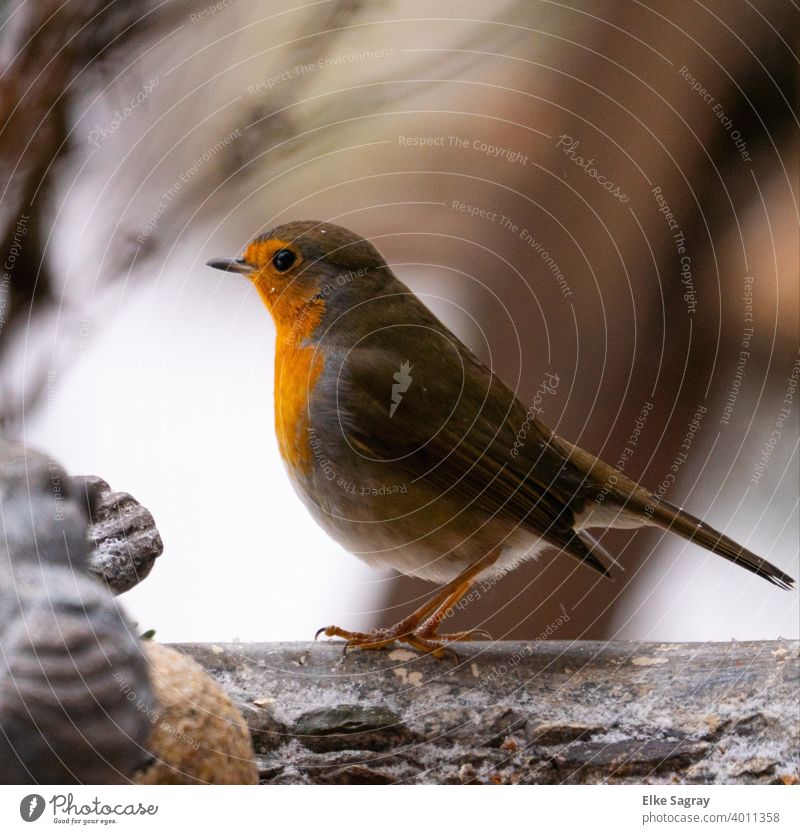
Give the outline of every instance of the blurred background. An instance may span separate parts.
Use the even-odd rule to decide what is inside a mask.
[[[285,477],[272,428],[273,325],[248,283],[203,266],[210,257],[235,256],[256,233],[291,219],[329,219],[372,239],[399,276],[529,404],[536,398],[546,424],[798,577],[798,417],[800,410],[798,332],[798,10],[784,0],[732,3],[625,2],[320,0],[316,2],[39,0],[0,3],[0,431],[49,451],[75,474],[96,474],[143,502],[155,516],[166,547],[150,578],[124,598],[129,612],[163,641],[307,639],[330,621],[355,629],[394,622],[434,588],[369,569],[329,540],[308,516]],[[625,569],[613,585],[566,565],[528,564],[457,612],[454,627],[486,627],[497,638],[716,640],[798,636],[798,598],[692,545],[654,531],[608,533],[604,540]]]

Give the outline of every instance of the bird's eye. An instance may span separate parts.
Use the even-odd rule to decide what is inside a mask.
[[[293,266],[296,260],[296,256],[295,253],[288,249],[279,249],[274,255],[272,259],[272,263],[275,269],[279,272],[286,272]]]

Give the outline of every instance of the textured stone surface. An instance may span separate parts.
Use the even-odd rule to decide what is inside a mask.
[[[151,726],[141,709],[151,709],[154,703],[145,663],[132,627],[107,589],[88,572],[88,517],[71,480],[58,463],[40,453],[0,438],[0,782],[17,783],[124,782],[145,759],[144,745]],[[140,709],[127,696],[134,690]]]
[[[89,538],[92,549],[88,561],[90,571],[106,583],[115,595],[123,593],[141,582],[150,572],[156,559],[163,551],[163,544],[151,513],[128,493],[112,491],[108,484],[100,478],[92,476],[72,477],[75,492],[85,497],[90,521]]]
[[[241,714],[220,687],[190,657],[160,644],[145,641],[143,645],[150,664],[150,679],[157,698],[157,707],[147,714],[154,726],[147,746],[152,756],[151,761],[133,780],[141,784],[256,784],[258,775],[250,734]]]
[[[784,783],[798,780],[800,737],[798,710],[800,643],[787,641],[702,644],[658,644],[537,641],[459,645],[460,662],[440,661],[403,649],[343,654],[337,644],[184,644],[178,647],[202,664],[242,708],[254,738],[262,783],[654,783]]]

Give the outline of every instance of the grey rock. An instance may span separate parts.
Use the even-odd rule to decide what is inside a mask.
[[[92,549],[88,559],[89,570],[106,583],[114,594],[120,594],[132,588],[148,576],[156,559],[163,551],[163,542],[150,512],[128,493],[112,491],[108,484],[100,478],[92,476],[72,477],[72,482],[75,492],[85,498],[90,522],[88,534]]]
[[[541,746],[548,746],[567,743],[578,740],[586,741],[595,733],[600,732],[603,728],[589,725],[564,722],[547,722],[543,723],[532,721],[528,723],[527,736],[530,740]]]
[[[380,750],[395,744],[408,735],[397,714],[383,707],[354,704],[342,704],[334,707],[315,709],[301,715],[292,728],[292,735],[309,748],[316,751],[357,749],[362,750]]]
[[[694,644],[553,641],[478,643],[458,645],[459,663],[396,651],[350,652],[343,661],[339,644],[295,643],[184,644],[179,648],[199,661],[238,702],[262,702],[280,729],[259,757],[261,780],[268,783],[316,784],[361,782],[407,784],[563,784],[771,783],[796,780],[800,771],[800,726],[797,721],[797,693],[800,682],[800,643],[779,641]]]
[[[152,726],[148,717],[155,705],[147,673],[147,667],[131,625],[104,586],[88,572],[88,517],[83,503],[75,493],[72,480],[57,462],[28,448],[0,439],[0,780],[7,783],[122,783],[148,757],[144,746]]]

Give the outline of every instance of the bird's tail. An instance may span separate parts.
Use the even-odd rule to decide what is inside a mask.
[[[699,519],[667,502],[595,457],[553,434],[549,440],[564,456],[577,465],[587,503],[592,508],[591,499],[600,492],[611,500],[604,503],[617,507],[614,516],[598,519],[599,526],[624,527],[654,525],[696,543],[784,589],[793,589],[795,580],[782,571]],[[586,527],[597,526],[592,520],[597,518],[596,510],[588,509],[583,519],[578,518],[579,524]]]
[[[781,588],[789,590],[794,587],[795,580],[769,562],[759,557],[736,542],[685,511],[651,495],[651,502],[641,509],[645,516],[650,519],[650,523],[681,536],[688,541],[692,541],[767,580]]]

